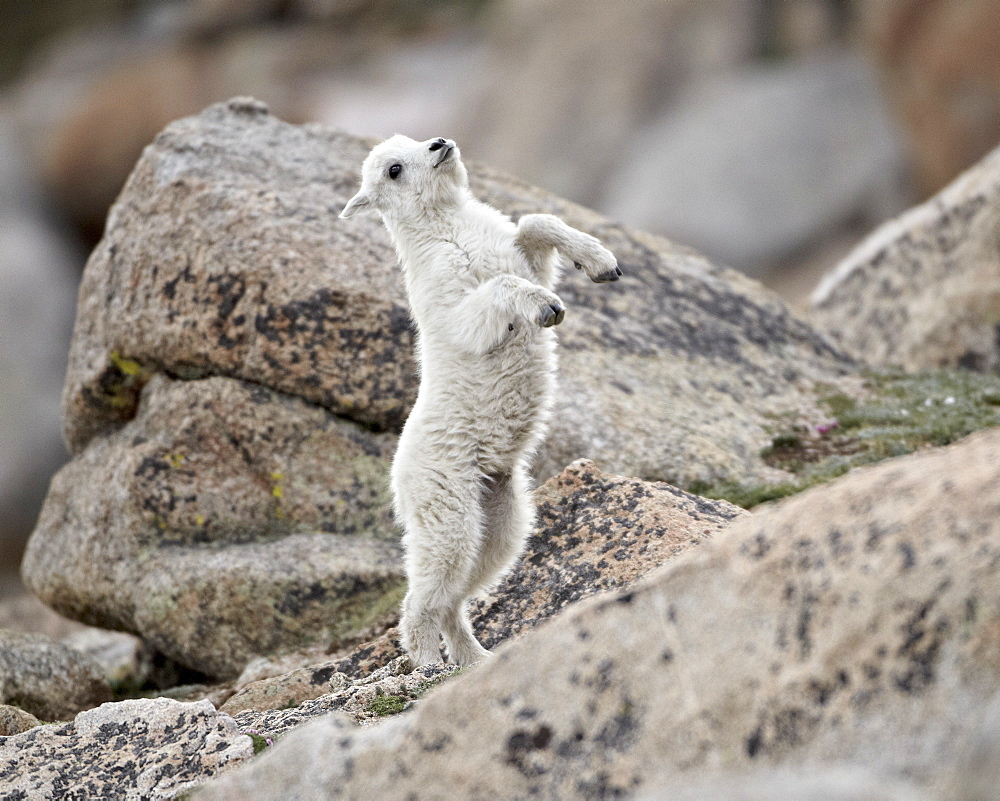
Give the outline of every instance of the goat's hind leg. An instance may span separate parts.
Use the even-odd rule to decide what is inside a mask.
[[[400,626],[402,644],[416,665],[440,662],[440,638],[448,617],[464,597],[463,592],[476,563],[482,532],[482,518],[477,487],[466,482],[432,482],[438,486],[436,494],[423,496],[406,514],[404,539],[408,592],[403,602]],[[448,645],[470,648],[469,642],[460,639]],[[468,638],[477,649],[478,645],[469,631]]]
[[[518,243],[529,259],[537,263],[554,248],[573,262],[576,267],[583,270],[593,282],[602,283],[617,281],[622,273],[613,254],[594,237],[571,227],[554,215],[544,214],[532,214],[521,217],[518,223]]]
[[[491,476],[486,480],[482,501],[484,531],[482,545],[476,562],[470,575],[466,592],[468,596],[493,586],[514,562],[524,547],[524,542],[535,524],[535,512],[530,493],[530,480],[525,469],[518,464],[509,474]]]
[[[491,476],[485,480],[482,497],[483,533],[481,548],[460,599],[450,608],[443,621],[443,630],[450,657],[460,665],[480,661],[490,653],[475,639],[465,608],[468,598],[493,585],[513,563],[521,551],[534,522],[534,510],[531,503],[529,479],[524,469],[519,466],[510,474]]]

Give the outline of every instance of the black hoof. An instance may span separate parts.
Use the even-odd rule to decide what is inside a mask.
[[[592,279],[596,283],[608,283],[618,281],[620,276],[623,274],[620,268],[616,267],[613,269],[600,274]]]
[[[565,308],[557,305],[548,305],[542,312],[540,318],[540,323],[541,327],[549,327],[560,324],[563,320],[565,316]]]

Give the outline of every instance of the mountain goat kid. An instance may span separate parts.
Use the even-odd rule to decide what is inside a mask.
[[[419,142],[398,134],[376,146],[362,163],[362,186],[340,214],[345,218],[363,211],[379,212],[401,261],[410,310],[416,324],[420,383],[418,396],[401,435],[390,474],[397,517],[403,526],[408,592],[402,605],[401,640],[415,665],[439,662],[442,633],[451,659],[461,665],[477,662],[490,655],[474,637],[464,606],[471,596],[495,582],[517,557],[534,522],[527,465],[543,437],[555,392],[556,338],[551,328],[564,320],[565,306],[553,290],[560,273],[558,251],[598,283],[616,281],[621,274],[614,256],[593,237],[571,228],[552,215],[535,214],[522,217],[517,225],[499,211],[473,198],[457,144],[442,138]]]

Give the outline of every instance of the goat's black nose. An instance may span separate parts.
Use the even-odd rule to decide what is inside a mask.
[[[446,140],[443,138],[438,138],[430,145],[429,150],[433,152],[438,150],[446,144]]]

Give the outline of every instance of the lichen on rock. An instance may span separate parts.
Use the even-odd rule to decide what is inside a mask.
[[[167,801],[202,784],[212,777],[252,757],[253,745],[229,716],[218,713],[208,702],[185,704],[166,699],[143,699],[106,704],[78,715],[72,723],[36,727],[18,735],[0,739],[0,772],[6,797],[31,799],[66,797],[67,793],[80,798],[137,801]]]
[[[180,663],[218,677],[235,677],[250,658],[315,643],[329,645],[362,629],[397,603],[403,578],[395,531],[390,515],[386,475],[395,437],[371,432],[304,401],[255,385],[221,377],[179,382],[158,374],[148,382],[136,417],[116,432],[98,437],[56,476],[21,567],[26,583],[44,601],[63,614],[94,625],[134,632]]]

